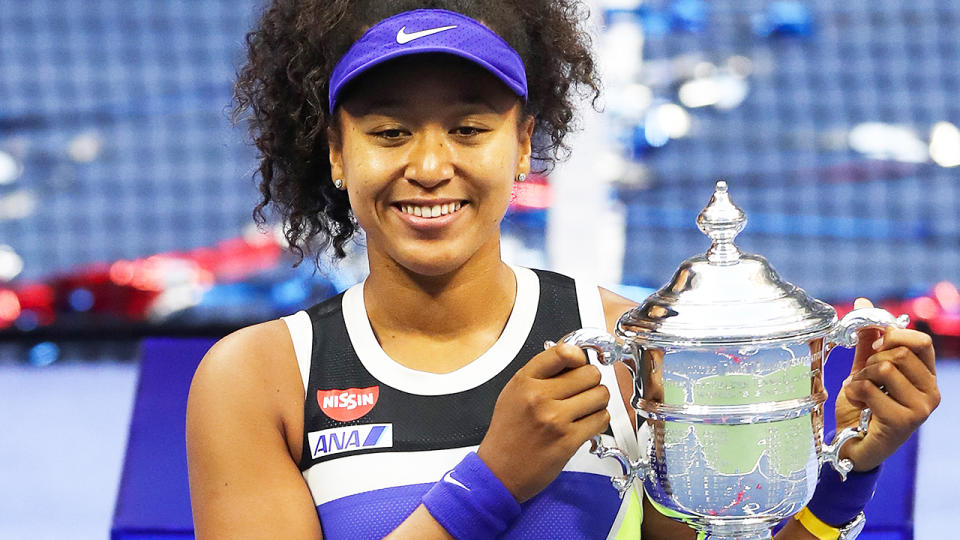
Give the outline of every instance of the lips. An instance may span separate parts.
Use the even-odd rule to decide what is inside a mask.
[[[413,199],[394,202],[393,206],[402,220],[415,229],[424,232],[436,233],[445,229],[448,225],[459,217],[464,209],[469,204],[466,200],[450,199]]]
[[[429,218],[436,218],[459,211],[464,203],[460,201],[428,204],[418,203],[419,204],[410,203],[398,204],[397,207],[403,214],[412,215],[416,217]]]

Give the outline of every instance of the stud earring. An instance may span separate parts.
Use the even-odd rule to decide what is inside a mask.
[[[524,173],[519,173],[516,178],[516,181],[519,182],[523,182],[526,180],[526,176],[528,176]]]
[[[344,180],[339,178],[334,181],[335,186],[338,190],[342,190],[344,187]]]

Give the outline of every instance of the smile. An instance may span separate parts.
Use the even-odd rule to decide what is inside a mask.
[[[460,210],[464,203],[457,201],[449,203],[432,205],[423,205],[403,204],[397,205],[402,213],[424,218],[435,218],[454,213]]]

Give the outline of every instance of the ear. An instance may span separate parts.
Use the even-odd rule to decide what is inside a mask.
[[[523,120],[518,127],[518,135],[520,147],[520,156],[517,173],[521,173],[529,174],[531,165],[532,145],[532,137],[535,126],[534,116],[530,115]]]
[[[339,130],[332,126],[328,126],[326,131],[329,151],[329,159],[331,170],[331,179],[334,180],[344,177],[343,172],[342,147],[342,142]]]

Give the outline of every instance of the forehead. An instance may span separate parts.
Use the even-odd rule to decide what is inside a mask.
[[[374,68],[351,83],[344,91],[343,107],[353,115],[362,115],[377,110],[400,108],[409,110],[416,107],[477,106],[490,109],[495,112],[506,113],[521,99],[496,77],[481,67],[467,60],[447,54],[421,54],[395,59]]]

